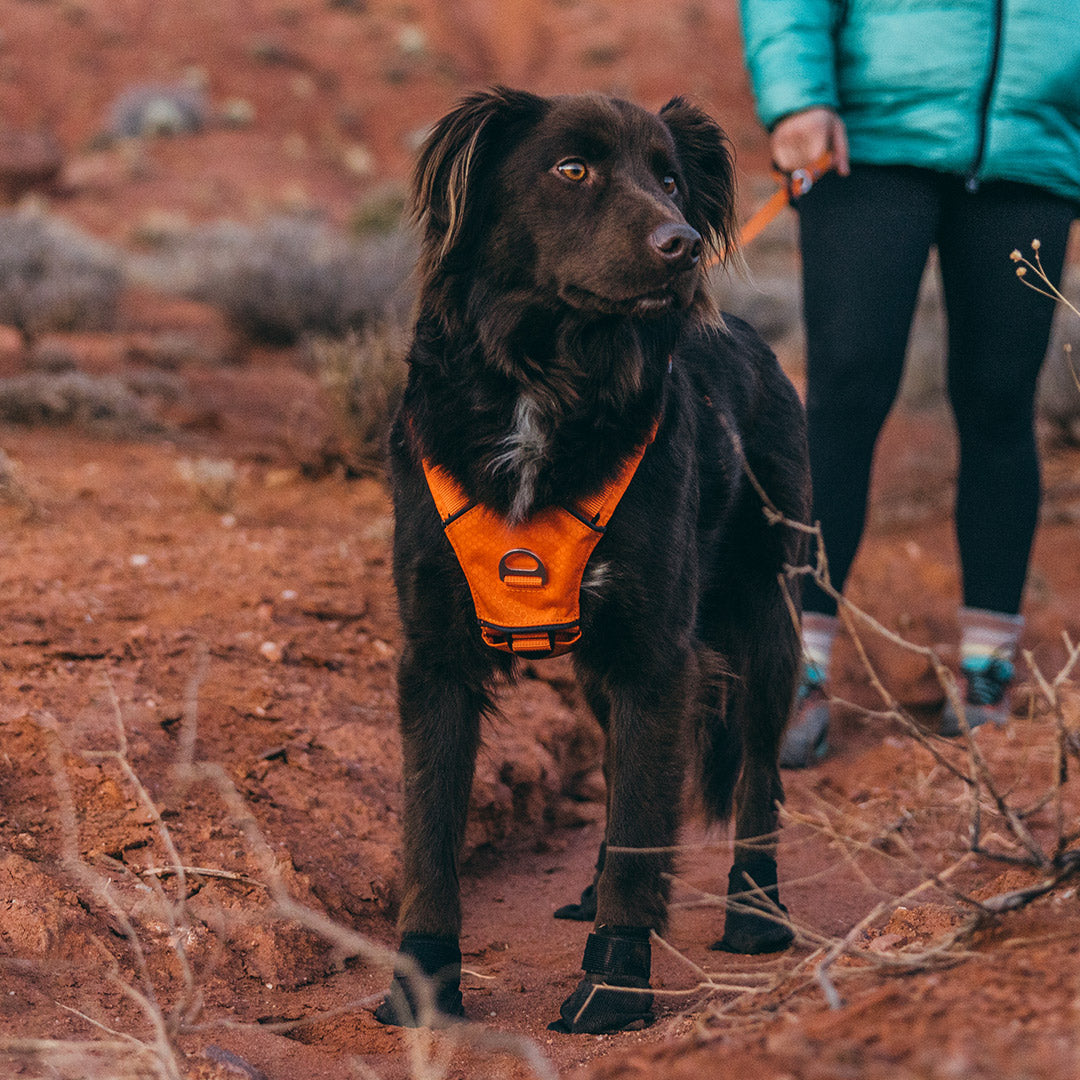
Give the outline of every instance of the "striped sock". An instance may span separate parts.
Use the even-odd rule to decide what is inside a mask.
[[[1003,726],[1008,723],[1011,711],[1010,688],[1015,672],[1014,663],[1024,623],[1023,616],[967,607],[962,607],[959,612],[961,635],[960,651],[961,655],[960,669],[965,682],[964,703],[958,711],[952,701],[947,701],[942,714],[940,733],[948,737],[955,737],[987,723]]]
[[[812,685],[823,686],[827,679],[833,644],[839,625],[838,617],[812,612],[804,612],[802,622],[802,646],[804,658],[806,681]]]
[[[1024,624],[1023,615],[1002,613],[981,609],[964,607],[959,610],[961,669],[967,671],[980,671],[985,669],[992,660],[1004,661],[1011,666],[1014,662]]]
[[[967,702],[982,709],[981,722],[989,720],[1001,725],[1007,722],[1010,709],[1009,688],[1015,673],[1014,663],[1024,622],[1022,616],[979,609],[961,608],[959,615],[961,630],[961,671],[967,681]]]

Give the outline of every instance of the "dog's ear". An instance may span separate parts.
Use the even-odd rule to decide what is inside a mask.
[[[529,93],[497,87],[468,96],[437,123],[422,146],[413,177],[412,207],[415,218],[423,229],[426,261],[431,268],[441,265],[464,237],[472,232],[465,224],[481,214],[488,194],[486,181],[492,177],[498,159],[512,147],[515,134],[541,118],[548,106],[547,100]]]
[[[701,234],[707,246],[722,258],[733,250],[737,241],[735,218],[735,178],[733,156],[729,140],[718,124],[703,111],[680,97],[675,97],[661,109],[659,115],[670,131],[674,140],[687,185],[685,215],[687,222]]]

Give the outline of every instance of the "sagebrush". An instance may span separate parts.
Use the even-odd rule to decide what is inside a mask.
[[[340,338],[314,338],[307,343],[310,360],[326,396],[329,407],[331,427],[321,451],[324,467],[343,467],[348,474],[358,475],[381,472],[384,465],[389,428],[403,394],[407,369],[404,360],[408,342],[407,332],[400,323],[383,321]]]
[[[389,317],[401,320],[412,302],[408,284],[415,255],[411,236],[402,229],[357,241],[323,223],[300,218],[276,217],[256,226],[222,221],[171,239],[162,250],[135,263],[138,275],[151,286],[219,307],[240,334],[257,343],[292,344],[307,336],[340,337]]]
[[[35,212],[0,212],[0,324],[16,327],[28,348],[40,334],[51,331],[109,330],[116,326],[118,303],[125,281],[122,258],[115,250],[57,218]]]

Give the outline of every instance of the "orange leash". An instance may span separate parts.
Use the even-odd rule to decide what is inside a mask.
[[[774,175],[780,185],[770,198],[745,222],[740,233],[739,246],[744,247],[753,241],[779,214],[792,200],[809,192],[813,185],[832,168],[833,159],[830,151],[826,151],[812,163],[789,174],[774,170]]]

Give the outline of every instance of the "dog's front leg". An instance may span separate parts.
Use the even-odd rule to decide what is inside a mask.
[[[594,1033],[622,1030],[652,1022],[652,995],[648,992],[651,960],[650,932],[664,930],[682,792],[683,764],[683,727],[688,696],[688,664],[675,662],[662,675],[651,664],[653,678],[636,678],[611,691],[606,770],[609,782],[609,808],[604,865],[598,881],[596,925],[586,944],[582,966],[585,974],[574,993],[564,1001],[553,1029],[565,1032]]]
[[[471,685],[460,670],[450,671],[445,664],[427,663],[409,649],[403,657],[398,677],[404,780],[403,855],[403,897],[400,912],[401,952],[408,960],[397,967],[391,988],[375,1015],[381,1022],[408,1026],[429,1025],[443,1018],[464,1015],[460,990],[460,935],[462,919],[458,867],[478,742],[481,713],[491,704],[482,684]]]

